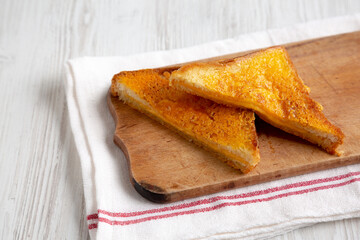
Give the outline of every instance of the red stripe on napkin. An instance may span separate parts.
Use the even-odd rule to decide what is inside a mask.
[[[88,220],[96,219],[100,222],[103,222],[112,225],[129,225],[154,220],[173,217],[182,215],[186,215],[204,212],[208,212],[228,206],[237,206],[260,202],[264,202],[295,195],[299,195],[312,192],[344,186],[360,180],[360,178],[355,178],[345,182],[323,186],[315,187],[292,192],[284,193],[269,197],[242,201],[221,203],[217,205],[213,206],[189,210],[170,213],[159,215],[140,218],[138,219],[122,221],[110,220],[103,217],[98,217],[98,214],[92,214],[87,217]],[[113,217],[125,217],[138,216],[151,213],[157,213],[167,211],[171,211],[215,202],[219,200],[234,199],[257,196],[284,190],[300,187],[308,186],[320,183],[330,182],[354,176],[360,175],[360,172],[352,172],[350,173],[333,177],[300,182],[273,188],[241,194],[226,196],[219,196],[174,206],[148,210],[124,213],[114,213],[99,209],[98,212],[99,213]],[[90,224],[89,229],[97,228],[93,224]]]
[[[170,211],[175,210],[211,203],[221,200],[233,199],[244,198],[262,195],[279,191],[284,190],[300,187],[308,186],[316,184],[329,182],[339,180],[353,176],[360,175],[360,172],[351,172],[346,174],[333,177],[326,178],[320,179],[316,179],[308,181],[299,182],[278,187],[270,188],[264,190],[260,190],[247,193],[227,196],[218,196],[210,198],[200,200],[192,202],[173,206],[147,210],[143,211],[138,211],[125,213],[121,212],[110,212],[100,209],[99,208],[98,213],[99,213],[113,217],[130,217],[154,213],[158,213],[166,211]]]
[[[87,220],[97,219],[98,218],[98,214],[92,214],[87,216]]]
[[[95,223],[93,224],[91,224],[88,226],[89,230],[96,228],[97,228],[98,225]]]

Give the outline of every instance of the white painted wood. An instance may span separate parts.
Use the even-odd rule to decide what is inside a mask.
[[[0,239],[88,239],[87,224],[85,218],[83,192],[80,165],[69,125],[67,109],[63,87],[64,70],[63,65],[67,59],[80,56],[126,55],[140,52],[178,48],[236,36],[240,34],[272,28],[281,27],[301,22],[360,12],[360,1],[356,0],[289,1],[285,0],[207,1],[164,1],[130,0],[122,1],[110,0],[106,1],[70,0],[31,0],[27,1],[15,0],[0,0],[0,195]],[[319,224],[291,232],[273,239],[360,239],[360,218]]]

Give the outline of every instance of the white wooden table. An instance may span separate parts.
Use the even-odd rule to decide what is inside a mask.
[[[141,52],[185,47],[210,41],[233,37],[245,33],[290,25],[301,22],[360,12],[360,0],[304,1],[271,0],[225,1],[140,1],[36,0],[21,1],[11,0],[0,0],[0,174],[0,239],[88,239],[87,223],[85,219],[83,191],[80,164],[69,125],[68,115],[63,86],[64,64],[67,59],[82,56],[126,55]],[[317,224],[288,233],[274,239],[360,239],[360,218],[341,221]]]

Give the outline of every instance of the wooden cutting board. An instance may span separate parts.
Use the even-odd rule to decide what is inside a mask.
[[[171,202],[245,186],[312,172],[356,163],[360,162],[360,32],[340,35],[285,45],[303,81],[311,88],[311,96],[324,106],[324,112],[328,119],[341,128],[346,137],[341,149],[344,153],[339,157],[328,154],[316,146],[273,127],[257,118],[256,125],[259,141],[261,160],[258,166],[251,173],[243,174],[220,161],[212,154],[187,141],[177,134],[153,120],[124,104],[109,94],[108,103],[116,124],[114,141],[125,153],[128,163],[132,183],[137,191],[144,197],[155,202]],[[246,53],[237,53],[212,59],[226,59],[240,56]]]

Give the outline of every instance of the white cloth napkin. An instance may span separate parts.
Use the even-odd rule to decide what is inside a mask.
[[[196,238],[215,239],[257,239],[276,235],[297,228],[319,222],[336,220],[355,217],[360,217],[360,164],[334,169],[242,188],[170,204],[156,204],[142,198],[134,189],[130,183],[126,159],[121,151],[113,142],[115,125],[106,102],[106,97],[113,75],[121,71],[164,66],[184,62],[236,52],[313,38],[360,30],[360,14],[295,25],[289,28],[264,31],[244,35],[231,39],[209,43],[184,49],[115,57],[86,57],[69,60],[67,67],[67,76],[65,83],[71,126],[81,163],[88,223],[91,239],[192,239]]]

